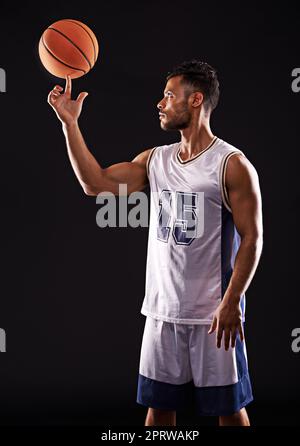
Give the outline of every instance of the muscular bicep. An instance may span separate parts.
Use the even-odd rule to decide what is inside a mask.
[[[230,207],[232,212],[235,225],[241,237],[247,237],[250,239],[255,240],[262,237],[263,230],[262,219],[262,208],[261,195],[258,176],[254,167],[246,157],[240,154],[229,157],[226,172],[225,181]]]
[[[93,187],[96,196],[99,192],[108,191],[116,195],[128,195],[136,191],[141,191],[147,186],[148,182],[147,170],[146,169],[147,161],[151,148],[137,155],[131,162],[123,162],[115,164],[103,169],[99,183],[99,185]]]

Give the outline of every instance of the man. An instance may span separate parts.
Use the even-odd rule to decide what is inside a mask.
[[[71,100],[71,79],[67,78],[65,93],[59,85],[49,93],[48,101],[62,122],[70,160],[75,173],[85,193],[94,196],[106,190],[118,194],[120,184],[127,184],[128,193],[141,190],[150,184],[151,192],[151,209],[147,261],[146,292],[141,312],[147,316],[141,350],[137,397],[137,402],[149,408],[144,425],[176,425],[176,412],[185,407],[192,394],[199,415],[219,416],[219,424],[249,426],[249,421],[245,407],[253,398],[248,370],[243,328],[245,308],[245,293],[255,272],[262,249],[262,212],[258,177],[254,168],[242,152],[214,135],[210,128],[210,117],[219,100],[219,84],[215,70],[206,63],[194,60],[180,64],[168,76],[163,98],[157,105],[161,128],[167,131],[178,130],[182,136],[180,142],[146,150],[129,162],[123,162],[103,169],[87,148],[77,123],[87,92],[80,93],[76,101]],[[216,332],[216,339],[210,335]]]

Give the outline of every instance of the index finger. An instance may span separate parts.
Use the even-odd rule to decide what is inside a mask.
[[[66,75],[66,79],[65,94],[70,98],[71,96],[72,84],[70,75]]]

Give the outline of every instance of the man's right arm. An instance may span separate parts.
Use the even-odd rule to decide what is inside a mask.
[[[146,150],[140,154],[130,162],[123,162],[112,165],[106,168],[102,168],[86,146],[84,139],[77,123],[70,126],[63,125],[63,130],[65,135],[69,158],[75,174],[85,193],[91,196],[95,196],[104,191],[109,191],[116,195],[119,195],[119,184],[127,184],[127,194],[144,189],[148,185],[148,180],[146,168],[147,160],[151,149]]]
[[[148,179],[146,167],[149,154],[151,149],[146,150],[138,155],[130,162],[124,162],[115,164],[106,168],[102,168],[87,147],[78,124],[78,119],[82,109],[82,105],[87,93],[80,93],[76,101],[71,99],[71,80],[68,76],[66,83],[65,93],[62,93],[62,87],[57,86],[49,93],[48,102],[53,108],[62,124],[67,146],[69,158],[75,174],[84,191],[87,195],[96,196],[99,192],[108,191],[118,195],[119,193],[119,184],[127,184],[127,194],[144,189],[148,183]]]

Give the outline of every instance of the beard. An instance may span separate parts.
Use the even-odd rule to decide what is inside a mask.
[[[172,131],[181,130],[189,127],[190,124],[192,119],[192,115],[191,113],[188,109],[187,104],[184,104],[181,108],[181,109],[177,111],[171,116],[166,115],[161,122],[161,128],[166,131]]]

